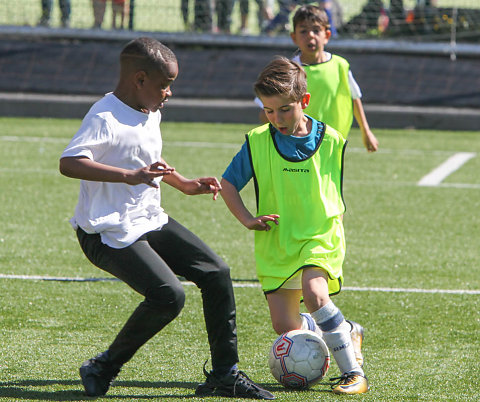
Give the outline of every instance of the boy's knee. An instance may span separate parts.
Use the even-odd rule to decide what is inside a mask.
[[[286,317],[283,318],[285,319],[277,320],[272,320],[272,326],[274,331],[279,335],[294,330],[303,328],[302,327],[300,317],[298,321],[294,320],[290,320]]]
[[[219,264],[217,269],[208,273],[207,277],[208,283],[217,287],[231,286],[230,267],[225,263],[221,263],[223,264]]]
[[[151,308],[162,310],[164,312],[168,311],[174,317],[178,315],[183,308],[185,303],[185,293],[181,284],[166,284],[148,289],[146,293],[146,299]]]
[[[272,322],[272,325],[273,329],[277,335],[280,335],[284,333],[289,331],[290,329],[282,323],[278,323]]]

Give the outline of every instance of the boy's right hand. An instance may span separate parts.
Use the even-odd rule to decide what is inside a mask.
[[[281,215],[274,214],[270,214],[268,215],[264,215],[256,217],[246,223],[245,225],[248,229],[252,230],[263,231],[269,231],[272,227],[266,223],[269,222],[273,222],[277,225],[279,224],[278,219]]]

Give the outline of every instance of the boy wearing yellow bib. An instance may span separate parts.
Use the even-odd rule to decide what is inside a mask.
[[[327,14],[317,6],[311,5],[305,5],[296,10],[293,19],[293,30],[290,34],[293,42],[299,47],[299,54],[293,59],[304,67],[307,77],[307,89],[311,96],[311,102],[304,112],[326,123],[341,133],[344,138],[348,137],[354,116],[362,133],[362,140],[368,152],[375,152],[378,148],[378,141],[370,129],[363,107],[361,99],[362,93],[351,72],[349,62],[340,56],[328,53],[324,49],[331,36],[330,24]]]
[[[362,361],[356,358],[352,333],[361,344],[363,329],[358,324],[346,321],[340,311],[329,298],[340,291],[343,281],[342,268],[345,252],[344,232],[341,217],[345,210],[342,194],[343,155],[346,141],[338,132],[329,126],[303,113],[309,102],[305,72],[299,64],[280,56],[268,64],[260,74],[254,86],[255,92],[261,100],[270,123],[253,129],[247,134],[245,143],[223,175],[221,195],[232,213],[245,227],[255,231],[255,254],[258,276],[267,300],[274,330],[279,334],[300,328],[313,330],[321,334],[335,359],[342,374],[332,386],[333,392],[340,394],[360,394],[368,391],[368,383],[361,365]],[[239,192],[252,177],[254,179],[257,201],[257,216],[253,216],[244,205]],[[299,314],[302,297],[309,314]]]
[[[307,90],[311,95],[310,103],[304,112],[336,129],[346,139],[349,134],[354,117],[360,129],[364,146],[368,152],[375,152],[378,148],[378,141],[369,126],[364,110],[361,98],[363,93],[354,78],[347,60],[324,50],[331,36],[331,30],[329,20],[325,11],[314,5],[310,4],[298,8],[293,17],[293,30],[290,34],[292,40],[299,48],[292,60],[302,65],[307,75]],[[260,121],[268,122],[263,110],[259,114]],[[256,97],[255,102],[263,108],[260,99]]]

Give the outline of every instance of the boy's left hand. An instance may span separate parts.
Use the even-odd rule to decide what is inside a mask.
[[[263,231],[269,231],[272,227],[266,223],[268,222],[272,222],[276,225],[280,224],[279,223],[278,220],[281,216],[277,214],[270,214],[268,215],[263,215],[255,217],[254,217],[249,221],[245,223],[245,225],[248,229],[252,230]]]
[[[223,188],[221,187],[220,183],[216,177],[203,177],[195,180],[197,184],[197,188],[196,189],[195,194],[213,194],[213,200],[217,199],[219,191]]]

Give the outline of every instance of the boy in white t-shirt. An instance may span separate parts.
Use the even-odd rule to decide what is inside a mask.
[[[221,187],[215,176],[187,180],[161,159],[162,141],[159,124],[161,120],[160,109],[172,94],[170,86],[178,75],[178,64],[173,52],[154,38],[138,38],[128,43],[121,52],[119,81],[114,91],[95,103],[85,117],[80,128],[62,154],[60,161],[60,172],[69,177],[81,179],[79,200],[71,222],[83,251],[93,264],[117,277],[145,297],[106,351],[84,362],[79,371],[87,396],[104,395],[124,364],[133,356],[138,349],[176,317],[184,306],[185,294],[177,275],[194,282],[201,290],[212,361],[212,372],[204,370],[207,380],[196,388],[196,396],[216,395],[260,399],[274,399],[272,394],[258,386],[237,368],[238,363],[234,296],[228,266],[213,251],[191,232],[166,214],[160,206],[160,185],[161,181],[189,195],[212,193],[215,200]]]

